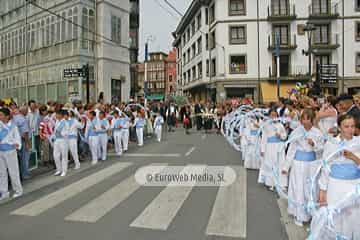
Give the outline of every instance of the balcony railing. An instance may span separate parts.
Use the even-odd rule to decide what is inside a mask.
[[[290,35],[288,38],[281,36],[280,37],[280,50],[289,50],[296,49],[297,47],[297,43],[296,34],[294,34],[291,39]],[[268,36],[268,49],[271,50],[275,50],[276,48],[276,37],[275,33],[272,33],[272,34]]]
[[[318,41],[315,39],[313,40],[312,47],[314,49],[320,49],[318,50],[324,49],[328,49],[332,50],[336,49],[340,47],[339,38],[339,34],[333,34],[325,41]]]
[[[309,79],[308,70],[308,66],[291,66],[285,71],[281,71],[280,75],[280,79],[287,80],[307,80]],[[269,67],[269,79],[272,80],[276,80],[277,76],[277,67],[275,66],[271,67]]]
[[[317,19],[322,19],[335,18],[339,17],[339,5],[337,4],[333,4],[335,5],[324,7],[319,5],[319,6],[310,5],[309,8],[309,14],[310,18]]]
[[[291,5],[289,4],[285,7],[279,7],[269,6],[268,9],[268,19],[269,21],[288,20],[292,20],[296,19],[296,12],[295,5]]]

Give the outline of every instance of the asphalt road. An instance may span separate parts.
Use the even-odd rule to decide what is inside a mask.
[[[25,185],[26,193],[22,198],[0,203],[0,240],[55,240],[59,239],[74,240],[197,240],[224,240],[241,239],[258,240],[262,239],[273,240],[288,239],[281,217],[278,203],[274,193],[257,184],[257,172],[243,170],[240,154],[232,149],[220,135],[212,134],[206,135],[202,132],[194,132],[190,135],[185,135],[181,129],[174,133],[165,133],[162,144],[149,139],[143,148],[132,145],[127,156],[117,157],[113,156],[93,167],[83,164],[81,171],[76,172],[72,170],[66,178],[54,177],[49,174],[32,180]],[[191,185],[187,186],[140,186],[135,180],[134,175],[140,167],[154,165],[156,171],[161,172],[172,166],[180,166],[182,172],[193,171],[194,164],[200,172],[212,166],[231,166],[236,173],[235,183],[228,187]]]

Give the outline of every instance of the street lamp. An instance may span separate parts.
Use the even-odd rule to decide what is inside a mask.
[[[310,81],[312,78],[312,69],[311,71],[312,65],[312,55],[311,55],[313,51],[312,50],[312,39],[313,31],[317,30],[316,29],[316,28],[313,24],[309,23],[308,22],[304,28],[304,32],[306,32],[308,40],[308,51],[303,50],[303,54],[307,56],[308,56],[309,60],[309,70]]]
[[[147,66],[149,50],[148,47],[149,42],[153,42],[155,39],[153,35],[149,35],[146,40],[145,45],[145,53],[144,74],[144,106],[146,109],[147,101],[147,76]]]

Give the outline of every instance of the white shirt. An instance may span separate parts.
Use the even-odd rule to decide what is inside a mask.
[[[18,128],[17,129],[16,125],[12,124],[10,120],[7,124],[6,124],[0,121],[0,128],[6,128],[10,131],[8,133],[0,143],[1,144],[18,145],[17,149],[20,150],[21,148],[21,139]]]

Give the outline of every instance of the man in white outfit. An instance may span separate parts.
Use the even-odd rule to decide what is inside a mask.
[[[111,114],[113,114],[113,118],[111,123],[112,135],[113,133],[115,151],[118,156],[120,156],[122,155],[121,138],[121,124],[119,116],[119,112],[120,111],[116,110]]]
[[[126,152],[128,150],[129,134],[130,120],[128,116],[124,113],[121,113],[121,118],[120,116],[122,128],[121,129],[121,136],[122,148],[123,152]]]
[[[78,131],[83,128],[84,128],[84,123],[77,120],[75,116],[75,112],[72,110],[70,110],[67,120],[69,128],[69,131],[67,140],[68,146],[69,149],[75,164],[75,170],[80,169],[80,165],[78,153]]]
[[[69,129],[67,121],[65,120],[66,110],[59,110],[56,114],[56,121],[53,138],[54,140],[54,150],[53,148],[54,155],[54,159],[56,167],[56,171],[54,175],[56,176],[61,175],[61,178],[62,177],[66,176],[68,167],[68,146],[67,141],[68,133]]]
[[[85,138],[87,139],[91,153],[92,157],[92,165],[93,165],[97,164],[99,155],[99,141],[98,132],[100,129],[100,123],[96,117],[96,115],[95,111],[92,111],[88,112],[88,118],[86,126],[85,134]]]
[[[98,130],[99,142],[100,143],[99,145],[100,149],[98,153],[99,154],[99,158],[103,161],[105,161],[107,156],[107,152],[108,136],[108,131],[110,127],[109,121],[105,118],[105,112],[101,111],[99,115],[100,129]]]
[[[8,175],[10,176],[12,187],[15,192],[13,198],[20,197],[23,193],[23,189],[20,180],[19,168],[16,150],[19,150],[21,147],[21,139],[18,128],[10,120],[10,109],[1,108],[0,111],[0,201],[5,199],[9,197],[8,182]]]
[[[161,117],[160,113],[157,113],[157,115],[154,121],[154,126],[153,126],[155,134],[156,134],[157,140],[159,142],[161,142],[162,128],[163,123],[164,125],[164,120],[162,116]]]

